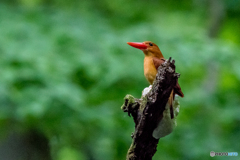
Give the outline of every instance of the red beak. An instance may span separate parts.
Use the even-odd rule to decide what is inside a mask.
[[[135,42],[128,42],[126,43],[133,47],[140,49],[147,49],[147,45],[143,43]]]

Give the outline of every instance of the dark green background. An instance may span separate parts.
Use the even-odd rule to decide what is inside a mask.
[[[0,159],[15,160],[27,160],[50,159],[49,155],[55,160],[123,160],[131,143],[131,134],[134,129],[133,120],[120,110],[125,94],[131,94],[139,98],[143,89],[149,85],[143,74],[143,60],[144,56],[141,51],[128,46],[125,42],[132,41],[144,41],[149,40],[158,44],[166,59],[170,57],[176,60],[177,71],[181,74],[179,82],[185,95],[180,101],[181,107],[177,122],[178,126],[173,133],[159,141],[158,150],[153,159],[166,159],[171,160],[178,159],[189,160],[224,159],[228,158],[234,160],[240,157],[210,157],[210,151],[221,152],[240,152],[240,15],[240,0],[184,0],[180,1],[168,0],[142,0],[138,1],[130,0],[84,0],[80,1],[74,0],[2,0],[0,4],[0,125]]]

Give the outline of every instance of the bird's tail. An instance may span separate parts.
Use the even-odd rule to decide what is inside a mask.
[[[175,118],[174,117],[173,103],[175,94],[174,96],[174,90],[172,90],[167,103],[169,104],[170,108],[171,119]]]

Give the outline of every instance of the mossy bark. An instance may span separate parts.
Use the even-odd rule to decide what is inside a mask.
[[[127,154],[127,160],[151,160],[157,149],[157,145],[160,139],[155,139],[152,135],[153,131],[161,120],[163,116],[163,112],[171,92],[173,88],[176,84],[180,74],[175,73],[175,69],[174,60],[171,61],[171,58],[170,58],[158,68],[158,72],[155,80],[152,86],[152,89],[144,96],[140,98],[142,99],[137,99],[130,95],[125,96],[125,101],[121,108],[124,112],[128,112],[128,115],[133,117],[135,124],[135,130],[132,136],[133,140]]]

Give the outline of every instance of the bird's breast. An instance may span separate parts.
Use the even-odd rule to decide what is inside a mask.
[[[150,83],[151,84],[152,84],[156,76],[157,72],[157,71],[154,65],[152,57],[146,56],[144,59],[144,74],[146,78]]]

